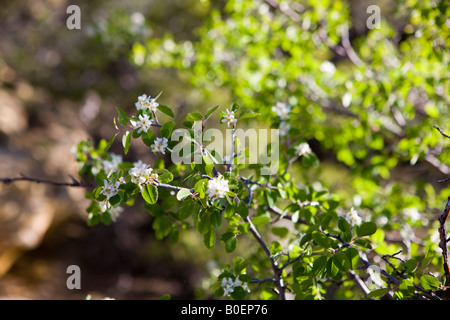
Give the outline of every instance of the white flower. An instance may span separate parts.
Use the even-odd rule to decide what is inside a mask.
[[[102,188],[101,194],[105,195],[107,198],[108,201],[109,199],[117,194],[120,186],[120,184],[119,182],[115,182],[113,185],[111,182],[111,184],[106,180],[104,180],[104,185]]]
[[[108,175],[111,173],[116,171],[121,163],[123,162],[122,156],[112,153],[109,155],[111,156],[111,160],[104,160],[102,164],[106,174]]]
[[[331,62],[326,60],[321,64],[319,68],[320,70],[321,71],[330,75],[331,76],[335,74],[336,70],[335,65]]]
[[[150,128],[152,124],[152,120],[150,119],[148,115],[144,114],[139,116],[139,121],[137,121],[136,126],[135,125],[134,129],[139,129],[137,133],[141,133],[143,130],[146,134]]]
[[[223,120],[222,118],[221,123],[227,122],[227,126],[230,127],[230,125],[235,125],[237,121],[238,120],[234,118],[234,112],[227,109],[226,108],[226,112],[222,111],[223,114],[224,112]]]
[[[138,97],[138,102],[135,103],[137,110],[142,110],[149,109],[153,111],[156,111],[158,106],[159,106],[159,102],[158,104],[155,99],[153,99],[145,94],[142,95]]]
[[[134,167],[129,170],[129,174],[131,178],[131,182],[132,182],[140,186],[140,187],[145,184],[152,171],[152,167],[151,169],[147,164],[144,164],[140,159],[139,161],[134,163]]]
[[[405,216],[410,218],[412,222],[416,222],[416,221],[420,220],[421,216],[419,212],[416,208],[405,208],[403,212]]]
[[[112,207],[108,209],[108,203],[105,201],[103,201],[99,203],[102,212],[110,211],[109,212],[113,221],[116,221],[120,214],[122,213],[123,209],[122,207]]]
[[[153,99],[149,98],[148,101],[149,106],[150,110],[155,112],[156,111],[158,106],[159,106],[159,102],[158,104],[155,99]]]
[[[290,124],[289,124],[284,121],[282,121],[279,126],[279,136],[286,136],[291,127]]]
[[[356,225],[360,225],[362,221],[361,217],[359,216],[357,211],[356,211],[353,206],[350,211],[346,213],[344,217],[347,222],[349,223],[350,227],[352,227]]]
[[[218,178],[214,178],[208,181],[208,185],[207,192],[208,196],[213,199],[221,198],[225,197],[227,191],[228,192],[229,190],[228,181],[223,178],[223,176],[219,176]]]
[[[291,107],[288,105],[282,102],[277,102],[275,107],[274,105],[271,110],[275,112],[278,117],[282,120],[286,120],[289,118],[289,114],[291,110]]]
[[[237,277],[235,281],[232,280],[232,278],[223,278],[221,285],[224,289],[224,295],[228,295],[233,292],[234,292],[235,287],[240,286],[241,286],[242,283],[238,279]]]
[[[160,152],[164,154],[165,154],[165,150],[168,146],[168,142],[167,138],[163,137],[164,138],[156,138],[155,142],[151,146],[153,152],[155,153]]]
[[[312,151],[308,143],[302,142],[304,143],[301,143],[297,146],[295,148],[296,153],[298,156],[307,155],[305,154],[310,154]]]
[[[123,211],[124,209],[122,207],[118,206],[119,207],[113,207],[109,210],[111,217],[113,221],[116,221],[117,219]]]
[[[147,108],[148,108],[147,103],[147,99],[148,99],[146,94],[144,94],[138,97],[138,102],[135,103],[137,110],[143,110]]]

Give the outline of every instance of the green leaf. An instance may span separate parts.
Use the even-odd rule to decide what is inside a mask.
[[[322,233],[317,231],[313,231],[315,232],[312,232],[312,237],[315,243],[324,248],[326,248],[328,249],[330,245],[328,237]]]
[[[107,211],[106,211],[101,214],[101,222],[106,225],[109,225],[112,221],[112,219],[110,213]]]
[[[189,189],[183,188],[179,190],[176,197],[180,201],[187,197],[191,195],[191,191]]]
[[[410,259],[405,262],[405,273],[409,273],[414,271],[418,265],[418,263],[417,259],[413,258],[414,259]]]
[[[123,136],[122,139],[122,144],[124,148],[124,150],[125,156],[128,152],[131,144],[131,135],[129,131],[126,131]]]
[[[273,233],[279,237],[282,238],[286,237],[289,233],[289,231],[286,227],[276,226],[272,228],[272,233]]]
[[[384,296],[388,291],[388,289],[386,288],[380,288],[382,289],[377,289],[369,293],[368,296],[371,298],[378,298]]]
[[[122,200],[120,195],[118,194],[115,195],[109,199],[109,203],[113,206],[115,207],[119,205],[121,203],[121,199]]]
[[[231,204],[228,204],[225,209],[224,213],[224,217],[227,219],[229,219],[233,217],[235,215],[236,211],[236,207]]]
[[[246,218],[248,216],[248,212],[249,213],[247,204],[243,201],[240,201],[238,207],[237,206],[237,211],[242,218]]]
[[[105,175],[104,171],[102,171],[98,173],[95,177],[95,181],[98,186],[103,186],[104,184],[104,180],[108,180],[106,174]],[[99,191],[100,193],[101,189],[101,187]]]
[[[128,124],[129,120],[128,116],[127,115],[124,110],[118,107],[116,107],[116,109],[118,113],[118,120],[117,118],[118,123],[122,126],[126,126]]]
[[[318,276],[325,268],[327,263],[327,257],[325,256],[320,256],[319,258],[315,259],[313,263],[312,270],[314,276]]]
[[[200,234],[204,235],[205,234],[211,230],[211,224],[210,217],[208,214],[204,214],[200,219],[200,220],[197,227]]]
[[[87,225],[91,227],[99,224],[101,220],[101,216],[99,214],[89,213],[88,218]]]
[[[204,234],[204,243],[207,248],[212,248],[214,245],[216,239],[216,235],[214,231],[214,229],[210,229],[207,233]]]
[[[440,283],[438,279],[437,279],[431,275],[427,274],[424,274],[420,279],[420,285],[426,290],[432,290],[432,291],[436,290],[440,287]]]
[[[240,107],[239,104],[236,103],[232,103],[231,107],[231,111],[235,112],[238,111]]]
[[[348,259],[350,263],[350,269],[355,270],[358,266],[360,259],[359,253],[358,250],[352,247],[351,247],[346,250],[346,254]]]
[[[117,135],[117,133],[113,135],[108,142],[106,148],[105,146],[105,151],[108,151],[111,147]]]
[[[350,225],[343,217],[339,217],[338,222],[338,227],[343,233],[347,233],[351,231]]]
[[[172,228],[172,224],[168,217],[164,217],[166,216],[156,217],[155,219],[152,225],[152,226],[155,231],[155,236],[158,240],[162,240],[162,239],[170,234]]]
[[[225,249],[227,253],[231,253],[232,252],[236,249],[237,243],[237,238],[236,238],[233,233],[231,237],[225,241]]]
[[[206,110],[205,116],[205,120],[209,118],[213,112],[215,112],[220,106],[221,105],[216,105],[218,106],[212,107]]]
[[[206,187],[209,180],[206,177],[205,179],[201,179],[195,183],[194,187],[194,191],[197,193],[199,193],[199,197],[202,198],[204,198],[206,194]]]
[[[241,112],[238,118],[239,119],[244,119],[256,117],[260,116],[260,114],[247,109]]]
[[[186,119],[188,122],[192,122],[202,120],[203,116],[200,112],[196,111],[197,112],[188,113]]]
[[[245,282],[249,282],[253,280],[253,277],[247,274],[240,274],[242,275],[238,275],[240,276],[238,277],[240,281]]]
[[[359,237],[371,235],[375,233],[377,229],[377,227],[375,223],[371,222],[367,222],[362,224],[356,229],[357,234]]]
[[[339,268],[336,264],[334,258],[335,257],[330,257],[327,262],[327,271],[328,275],[334,278],[339,272]]]
[[[169,141],[170,139],[172,134],[175,128],[175,125],[173,121],[169,121],[162,125],[161,129],[160,127],[160,132],[161,136],[167,138]]]
[[[250,224],[246,222],[245,222],[238,224],[238,228],[239,232],[243,234],[249,232],[250,228]]]
[[[148,130],[147,133],[143,132],[142,135],[142,140],[146,146],[150,147],[153,144],[155,139],[155,135],[153,131],[152,130]]]
[[[182,203],[178,212],[178,219],[181,220],[187,219],[189,217],[193,214],[193,210],[195,205],[193,199],[187,199]]]
[[[171,298],[170,294],[165,294],[161,296],[157,299],[160,300],[170,300]]]
[[[172,109],[167,106],[163,105],[160,104],[157,108],[158,110],[164,114],[165,114],[171,117],[172,118],[174,118],[174,114],[172,110]]]
[[[336,252],[334,256],[333,257],[333,263],[338,267],[340,271],[345,272],[347,272],[350,268],[350,263],[346,255],[342,252]]]
[[[158,181],[162,183],[166,183],[166,184],[172,181],[173,179],[173,174],[166,169],[156,169],[152,171],[157,174],[158,174]]]
[[[236,274],[239,274],[243,272],[245,268],[249,265],[250,261],[251,260],[246,260],[240,257],[235,257],[233,261],[233,269]]]
[[[233,299],[237,300],[241,300],[245,299],[246,293],[246,291],[240,286],[237,287],[233,289],[235,290],[230,294]]]
[[[211,215],[210,220],[213,227],[217,229],[221,226],[222,220],[222,216],[218,211],[214,211]]]
[[[252,219],[252,223],[256,226],[259,226],[264,224],[270,221],[270,217],[264,216],[257,216]]]
[[[144,188],[142,188],[141,194],[145,201],[150,204],[154,204],[157,202],[158,196],[158,191],[157,187],[151,184],[147,184]]]

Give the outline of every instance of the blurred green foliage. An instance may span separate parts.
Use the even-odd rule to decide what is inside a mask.
[[[289,120],[291,140],[285,140],[283,153],[300,141],[309,141],[323,163],[331,163],[329,171],[322,172],[322,167],[298,170],[300,181],[329,188],[349,207],[354,205],[379,226],[378,254],[392,254],[401,248],[405,257],[422,259],[426,253],[435,252],[433,263],[439,270],[441,264],[435,236],[437,232],[437,214],[442,211],[450,192],[450,187],[436,182],[450,174],[448,143],[432,126],[436,125],[444,130],[450,128],[449,99],[449,8],[445,1],[398,1],[380,4],[382,17],[379,29],[351,29],[355,16],[348,1],[258,1],[230,0],[221,8],[214,8],[207,0],[197,6],[209,6],[210,14],[203,25],[194,30],[195,38],[184,38],[177,33],[169,32],[133,44],[129,57],[139,68],[176,68],[211,104],[220,103],[215,97],[216,90],[226,90],[233,100],[260,113],[271,128],[279,125],[270,108],[280,100],[292,106],[292,115]],[[399,231],[401,240],[390,238],[391,231]],[[342,175],[350,177],[348,184],[339,185]],[[364,24],[367,15],[359,18]]]

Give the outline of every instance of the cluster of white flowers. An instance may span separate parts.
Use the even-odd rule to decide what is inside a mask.
[[[142,95],[138,97],[138,102],[135,103],[137,110],[142,110],[149,109],[154,112],[155,110],[156,112],[158,105],[159,107],[159,103],[156,102],[156,99],[153,99],[145,94]]]
[[[225,197],[227,191],[228,192],[229,191],[229,187],[228,182],[223,176],[219,176],[218,178],[214,178],[208,181],[207,193],[210,198],[214,199],[221,198]]]
[[[231,278],[226,278],[224,277],[221,285],[224,289],[224,295],[228,295],[234,291],[235,287],[237,287],[242,285],[241,281],[237,278],[233,281],[233,279]]]
[[[304,142],[302,142],[297,146],[295,147],[295,151],[298,156],[307,155],[305,154],[310,154],[312,151],[308,143]]]
[[[139,115],[139,119],[135,124],[131,123],[134,125],[134,129],[139,129],[138,132],[139,133],[143,132],[147,133],[147,132],[150,128],[152,124],[152,121],[147,114],[143,114],[145,115]]]
[[[234,116],[234,112],[227,109],[226,108],[226,112],[222,111],[223,115],[223,119],[221,120],[221,124],[222,123],[226,122],[228,127],[232,126],[230,125],[235,125],[237,121]]]
[[[346,213],[344,217],[346,221],[350,224],[350,227],[357,225],[359,226],[361,224],[362,220],[355,208],[353,206],[350,211]]]
[[[168,146],[168,139],[164,137],[162,138],[156,138],[154,142],[155,143],[151,145],[152,151],[155,153],[160,152],[163,154],[165,154],[165,150]]]
[[[271,110],[274,111],[279,118],[284,121],[289,119],[289,114],[291,110],[291,107],[285,103],[281,102],[277,102],[275,107],[274,105]]]
[[[104,186],[102,187],[101,194],[105,195],[108,201],[111,198],[117,194],[120,186],[120,182],[110,183],[106,180],[104,180]]]
[[[149,177],[150,176],[153,169],[148,165],[139,160],[139,161],[134,163],[134,167],[129,170],[129,174],[131,178],[131,181],[141,187],[145,184],[146,184]]]
[[[111,160],[104,160],[102,163],[102,165],[107,175],[116,171],[121,163],[123,162],[122,156],[110,152]]]

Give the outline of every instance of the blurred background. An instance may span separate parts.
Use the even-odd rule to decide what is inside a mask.
[[[0,177],[15,177],[22,173],[32,177],[57,181],[71,181],[69,175],[76,177],[78,168],[70,149],[86,137],[97,143],[102,138],[108,139],[114,132],[113,120],[116,106],[131,111],[138,96],[145,93],[153,96],[164,90],[164,103],[176,109],[192,108],[200,99],[192,99],[190,88],[184,87],[173,71],[135,67],[129,60],[129,51],[134,42],[170,29],[186,38],[193,37],[191,32],[208,14],[208,8],[194,1],[78,1],[74,3],[56,0],[33,1],[0,1]],[[143,211],[124,212],[119,220],[111,226],[87,227],[86,207],[90,204],[84,197],[84,190],[23,182],[8,185],[0,184],[0,299],[82,299],[89,293],[94,298],[113,297],[117,299],[155,299],[167,293],[174,298],[191,298],[195,296],[194,288],[199,286],[209,254],[204,251],[200,256],[197,251],[203,249],[200,238],[180,244],[175,251],[167,250],[168,243],[156,241],[152,236],[151,216]],[[73,263],[81,267],[82,290],[67,290],[66,285],[66,268]],[[66,26],[67,8],[72,3],[81,7],[81,30],[69,30]],[[132,150],[129,159],[137,159],[140,151]],[[114,149],[121,153],[120,142]],[[185,251],[184,246],[198,249]]]
[[[317,176],[334,191],[340,191],[344,199],[354,202],[354,188],[361,187],[358,204],[364,206],[362,198],[375,199],[382,188],[394,203],[377,203],[376,216],[390,219],[405,208],[411,208],[431,219],[439,211],[441,186],[435,182],[450,173],[445,163],[450,156],[438,146],[440,137],[432,132],[430,124],[449,125],[448,116],[448,33],[442,44],[440,36],[448,29],[449,19],[438,25],[436,16],[422,17],[425,28],[417,15],[429,10],[412,1],[374,1],[380,6],[384,21],[380,32],[367,36],[367,1],[324,1],[321,10],[304,10],[309,1],[284,1],[282,6],[276,1],[196,1],[192,0],[78,1],[47,0],[25,1],[1,0],[0,5],[0,177],[16,177],[22,173],[30,177],[70,182],[70,174],[76,178],[78,168],[71,151],[74,145],[88,137],[94,142],[111,137],[114,131],[115,106],[132,113],[138,96],[145,94],[155,96],[162,91],[159,102],[173,108],[178,125],[187,112],[204,109],[219,104],[227,108],[234,100],[257,110],[270,119],[270,108],[280,99],[296,105],[300,121],[292,126],[306,129],[302,139],[308,140],[324,165],[320,171],[308,171],[303,178]],[[198,236],[186,232],[175,246],[166,241],[156,241],[152,233],[152,217],[137,206],[125,210],[116,222],[109,226],[88,227],[86,209],[88,203],[81,188],[66,188],[26,182],[0,184],[0,299],[83,299],[89,294],[95,299],[110,297],[118,299],[156,299],[168,293],[174,299],[208,298],[202,290],[204,278],[216,267],[212,261],[223,253],[223,249],[207,250]],[[356,111],[361,103],[362,121],[346,120],[347,127],[339,125],[340,115],[325,118],[311,82],[298,83],[296,76],[288,73],[294,66],[282,63],[294,57],[301,74],[311,73],[330,97],[339,99],[347,110]],[[347,55],[324,44],[319,31],[326,21],[329,40],[344,48],[334,24],[349,21],[349,39],[365,62],[378,64],[371,71],[374,84],[365,78],[367,69],[348,77],[342,76],[353,67]],[[253,10],[264,16],[282,17],[274,32],[285,28],[289,39],[298,42],[297,47],[275,37],[275,44],[267,43],[267,50],[252,45],[262,39],[250,37],[264,26],[264,19],[257,18],[257,27],[253,31],[248,26]],[[414,60],[403,52],[396,57],[397,48],[411,39],[423,39],[425,43],[443,47],[444,57],[430,59],[436,64],[415,65],[424,57],[417,53]],[[81,290],[68,290],[66,268],[73,263],[81,268]],[[81,29],[68,30],[66,8],[73,3],[81,7]],[[381,180],[391,178],[408,183],[421,179],[417,189],[386,189]],[[146,151],[135,147],[128,154],[129,159],[155,160]],[[264,58],[275,45],[280,49],[271,58],[281,64],[256,61],[254,56]],[[359,133],[334,141],[333,132],[343,133],[346,128],[358,128]],[[371,110],[363,99],[371,94],[379,99]],[[340,152],[356,136],[363,145]],[[305,32],[284,27],[298,19]],[[226,56],[229,42],[234,36],[229,52],[236,53],[234,66]],[[351,82],[372,84],[374,88],[354,88]],[[373,132],[386,133],[382,148]],[[404,131],[395,136],[386,119]],[[112,146],[112,152],[121,153],[120,142]],[[368,150],[385,151],[376,159]],[[233,18],[243,20],[243,26],[233,26]],[[423,205],[424,194],[435,202]],[[333,80],[319,76],[337,72]],[[213,58],[201,56],[210,47]],[[413,53],[415,47],[413,43],[403,51]],[[400,196],[404,191],[414,195],[405,199]],[[225,70],[218,66],[224,61],[229,64]],[[358,181],[350,177],[352,172],[360,176]],[[317,130],[311,125],[320,123],[322,130]],[[367,199],[366,208],[375,207]],[[427,98],[437,103],[429,106]],[[441,162],[434,161],[442,154]]]

